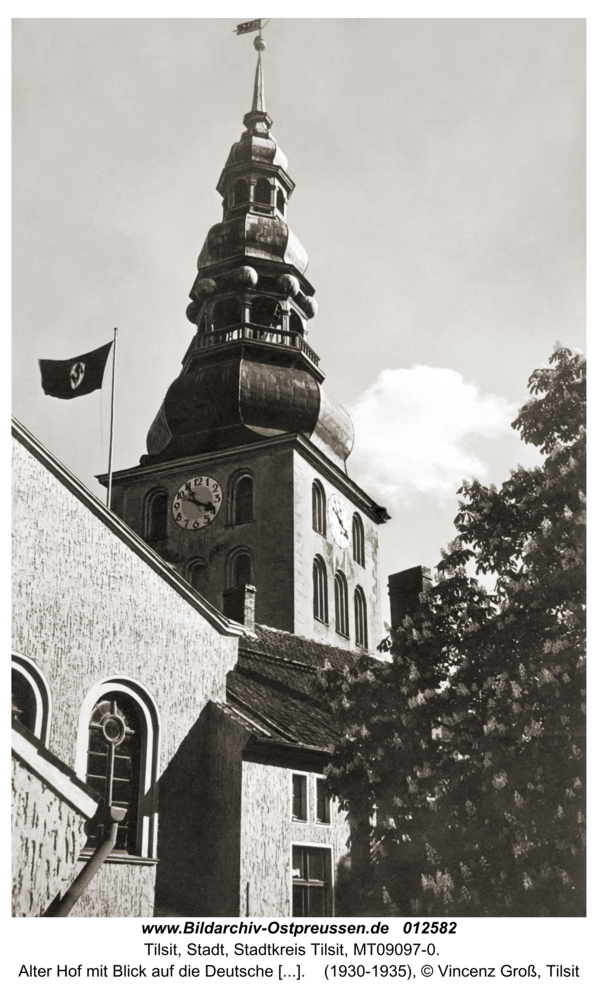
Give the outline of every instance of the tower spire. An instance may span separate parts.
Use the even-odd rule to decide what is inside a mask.
[[[258,51],[258,60],[256,70],[252,108],[252,112],[266,112],[264,85],[263,70],[261,58],[261,51]]]
[[[243,122],[247,129],[254,133],[267,134],[272,123],[266,111],[264,82],[264,78],[261,54],[266,49],[266,42],[262,35],[258,35],[254,41],[254,46],[258,52],[258,58],[255,77],[252,106],[251,112],[244,116]]]

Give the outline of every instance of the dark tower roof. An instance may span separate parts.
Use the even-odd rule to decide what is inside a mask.
[[[216,187],[222,197],[223,219],[210,229],[197,262],[197,275],[191,289],[187,317],[198,329],[183,361],[183,371],[171,386],[148,434],[146,462],[162,461],[239,445],[281,433],[300,433],[311,439],[326,455],[342,467],[353,446],[353,426],[346,411],[327,396],[322,386],[325,377],[316,354],[307,343],[307,324],[318,312],[313,288],[305,277],[308,255],[289,227],[285,215],[295,185],[288,173],[288,162],[271,132],[272,120],[266,111],[262,60],[259,52],[251,111],[244,116],[245,131],[232,147]]]

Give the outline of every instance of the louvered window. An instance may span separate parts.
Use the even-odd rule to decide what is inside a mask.
[[[353,559],[362,566],[365,566],[364,539],[364,533],[363,524],[359,515],[354,513],[352,523],[352,539]]]
[[[357,645],[367,649],[368,643],[367,616],[367,608],[365,596],[361,588],[356,587],[354,597],[355,627],[355,637]]]
[[[346,579],[343,573],[339,571],[335,574],[334,583],[335,605],[335,627],[337,632],[344,636],[349,636],[348,589]]]
[[[327,588],[326,569],[322,558],[318,556],[314,559],[313,568],[313,612],[316,619],[328,624],[328,603]]]

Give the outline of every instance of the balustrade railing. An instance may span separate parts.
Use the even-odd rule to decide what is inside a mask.
[[[314,365],[319,366],[319,357],[308,345],[302,335],[297,333],[250,324],[237,324],[211,333],[200,335],[196,341],[200,350],[236,341],[255,341],[293,348],[302,352]]]

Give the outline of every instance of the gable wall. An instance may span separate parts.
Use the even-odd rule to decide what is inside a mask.
[[[208,701],[225,699],[225,676],[237,660],[237,637],[220,635],[208,621],[86,507],[18,441],[14,440],[13,597],[13,649],[35,661],[50,685],[53,707],[48,747],[69,766],[76,767],[75,753],[81,704],[92,686],[109,677],[122,675],[138,680],[147,687],[157,704],[161,723],[158,777],[163,772]],[[150,915],[155,868],[108,863],[73,910],[73,915]]]

